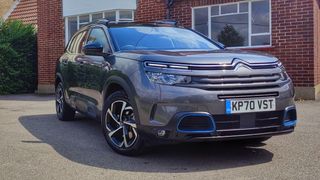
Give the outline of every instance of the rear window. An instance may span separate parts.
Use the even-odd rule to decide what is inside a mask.
[[[173,27],[148,27],[135,26],[131,27],[113,27],[109,29],[111,35],[114,43],[118,50],[177,50],[189,50],[193,49],[200,50],[216,50],[220,48],[210,41],[198,34],[190,30],[181,28]]]

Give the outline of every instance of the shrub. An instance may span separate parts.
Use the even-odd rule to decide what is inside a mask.
[[[0,94],[12,94],[34,92],[36,88],[37,82],[37,51],[36,36],[36,32],[35,28],[31,25],[26,25],[19,21],[10,21],[6,22],[0,21]]]

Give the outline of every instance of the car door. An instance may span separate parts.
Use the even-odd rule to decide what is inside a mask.
[[[81,84],[82,79],[85,74],[82,67],[81,66],[82,62],[78,61],[81,59],[82,54],[79,54],[81,51],[82,46],[86,39],[86,37],[87,31],[82,31],[78,33],[74,35],[74,36],[68,45],[65,53],[61,58],[62,65],[61,72],[63,74],[64,80],[64,87],[66,90],[66,99],[68,100],[72,107],[76,108],[76,97],[79,96],[80,91],[79,88]]]
[[[95,55],[84,55],[83,57],[86,61],[85,65],[86,72],[85,81],[85,85],[83,93],[86,103],[86,112],[89,116],[96,117],[99,112],[102,108],[102,96],[101,94],[103,86],[104,81],[103,79],[110,68],[110,63],[113,58],[111,54],[110,43],[109,45],[108,39],[104,30],[102,27],[94,27],[89,32],[87,40],[86,45],[91,44],[97,43],[103,45],[103,53]]]

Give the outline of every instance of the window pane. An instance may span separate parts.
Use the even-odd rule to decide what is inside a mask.
[[[68,35],[69,39],[67,40],[70,40],[73,35],[74,35],[77,30],[77,17],[69,17],[68,20]]]
[[[194,9],[194,27],[196,31],[200,32],[205,35],[208,36],[208,8],[201,8],[197,9]]]
[[[92,21],[95,21],[103,18],[103,14],[101,13],[97,13],[99,14],[92,14]]]
[[[214,6],[212,7],[211,8],[211,15],[214,16],[215,15],[219,15],[219,6]]]
[[[95,43],[96,42],[101,44],[102,46],[103,44],[104,49],[106,49],[110,46],[108,46],[108,42],[106,36],[104,32],[105,31],[99,28],[94,28],[96,29],[92,29],[91,33],[90,31],[90,36],[88,38],[87,44],[91,43]]]
[[[272,44],[270,42],[270,35],[263,35],[259,36],[253,36],[251,37],[252,45],[252,46],[263,45],[268,45]]]
[[[248,12],[248,3],[246,2],[244,3],[240,3],[240,8],[239,6],[240,10],[239,8],[240,12]]]
[[[89,23],[89,15],[82,15],[84,16],[79,16],[79,22],[80,24],[85,23]]]
[[[237,15],[231,15],[215,17],[212,17],[212,29],[211,27],[212,33],[211,31],[212,39],[218,40],[220,42],[224,44],[228,47],[244,46],[248,46],[248,33],[249,35],[248,26],[248,14],[239,14]]]
[[[132,11],[119,11],[120,17],[120,19],[133,19],[132,15]]]
[[[116,21],[116,12],[115,11],[111,11],[109,12],[105,12],[105,18],[111,21]]]
[[[253,34],[258,33],[265,33],[269,32],[270,28],[269,10],[270,10],[269,4],[269,0],[264,0],[262,1],[256,1],[252,2],[252,32]]]
[[[82,32],[79,38],[79,41],[76,47],[76,49],[77,47],[76,52],[80,53],[78,52],[81,52],[82,48],[84,45],[86,38],[85,37],[87,32],[85,31],[83,32]]]
[[[232,4],[230,5],[222,5],[221,8],[221,14],[236,13],[237,13],[238,4]]]
[[[80,52],[81,47],[82,49],[84,38],[86,33],[84,32],[80,32],[82,33],[77,34],[73,39],[68,49],[69,51],[73,53],[77,53]]]
[[[118,27],[110,28],[109,30],[113,40],[120,50],[137,50],[141,49],[146,50],[157,50],[192,49],[209,49],[207,50],[219,49],[216,45],[194,32],[186,29],[173,27],[145,27],[133,26],[131,27]]]

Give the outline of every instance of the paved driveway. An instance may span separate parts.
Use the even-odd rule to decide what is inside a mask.
[[[106,144],[101,132],[99,122],[80,117],[78,121],[68,122],[59,122],[55,115],[53,96],[17,95],[19,96],[0,96],[0,179],[113,179],[225,179],[320,179],[320,102],[307,101],[298,103],[299,119],[298,126],[293,134],[275,137],[257,147],[246,147],[239,145],[233,145],[229,143],[185,144],[179,145],[158,147],[148,154],[138,157],[125,157],[114,153]]]

